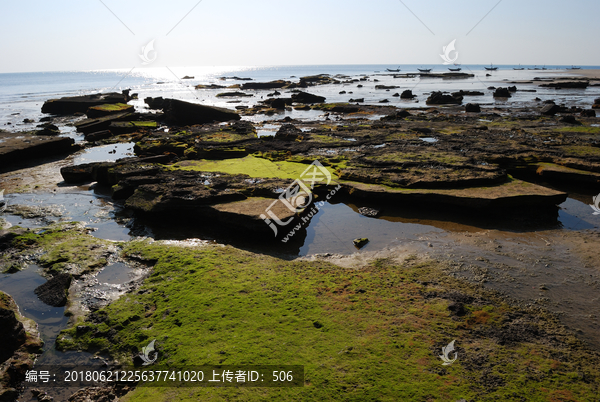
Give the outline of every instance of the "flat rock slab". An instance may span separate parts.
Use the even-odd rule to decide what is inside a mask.
[[[74,152],[81,148],[74,146],[74,140],[67,137],[56,137],[40,136],[24,133],[0,133],[0,168],[8,166],[12,163],[19,161],[42,157],[46,157],[61,154],[66,154]]]
[[[574,183],[592,183],[596,184],[600,183],[600,173],[590,172],[550,163],[539,163],[531,165],[536,169],[537,174],[547,179],[555,180]]]
[[[70,97],[65,97],[58,99],[53,99],[46,101],[42,107],[42,113],[46,113],[60,115],[67,115],[79,112],[85,113],[91,107],[107,104],[127,103],[129,99],[128,99],[127,95],[120,93],[109,93],[101,94],[100,93],[90,95]]]
[[[444,208],[444,205],[452,205],[461,207],[482,209],[487,208],[535,208],[554,207],[566,201],[568,194],[519,180],[510,178],[503,184],[494,186],[453,189],[400,189],[377,185],[353,182],[342,182],[342,186],[352,197],[375,199],[384,201],[414,203],[431,205],[432,208]]]

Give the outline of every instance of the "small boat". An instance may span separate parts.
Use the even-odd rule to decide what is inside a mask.
[[[427,73],[431,72],[432,69],[419,69],[418,67],[418,71],[422,73]]]
[[[523,66],[522,68],[520,63],[518,68],[513,68],[513,70],[524,70]]]
[[[385,69],[389,72],[399,72],[402,70],[399,68],[397,69]]]
[[[453,72],[457,72],[462,70],[461,67],[456,67],[458,68],[448,68],[449,70]]]
[[[579,70],[582,68],[580,67],[576,67],[572,65],[569,69],[568,67],[567,70]]]
[[[491,67],[483,67],[487,70],[490,71],[494,71],[498,69],[498,67],[494,67],[492,63],[490,66]]]

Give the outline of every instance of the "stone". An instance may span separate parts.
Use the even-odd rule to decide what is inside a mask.
[[[480,105],[475,103],[468,103],[465,107],[465,112],[476,113],[480,113],[481,111]]]
[[[587,109],[582,111],[581,110],[580,116],[585,117],[596,117],[596,111],[593,109]]]
[[[426,103],[428,105],[456,104],[462,104],[463,96],[455,96],[444,94],[440,91],[436,92],[432,92],[430,96],[427,98]]]
[[[66,115],[73,114],[77,112],[87,112],[90,107],[108,104],[127,103],[130,99],[128,90],[126,90],[121,93],[100,93],[89,95],[70,97],[65,97],[58,99],[53,99],[46,101],[42,107],[42,113],[46,113],[60,115]]]
[[[557,82],[545,84],[541,84],[540,87],[549,87],[559,89],[568,88],[583,89],[588,87],[590,82],[586,81],[566,81],[564,82]]]
[[[283,124],[279,129],[275,135],[275,139],[289,141],[294,141],[302,137],[303,132],[292,124]]]
[[[325,97],[320,96],[300,91],[296,93],[291,96],[292,100],[297,103],[324,103],[326,99]]]
[[[416,97],[417,96],[412,93],[412,90],[404,90],[400,96],[401,99],[412,99]]]
[[[354,239],[353,242],[354,246],[360,249],[361,248],[365,246],[369,241],[369,239],[367,238],[356,238],[358,239]]]
[[[552,116],[559,112],[561,108],[553,103],[546,104],[540,111],[542,115]]]
[[[242,119],[237,112],[228,109],[203,105],[183,101],[175,99],[165,99],[163,103],[163,109],[166,117],[171,123],[181,125],[189,125],[202,124],[215,122],[222,122]]]
[[[362,103],[364,102],[364,98],[357,98],[355,99],[351,99],[350,98],[349,103]]]
[[[498,98],[508,98],[512,96],[508,88],[498,87],[493,94],[493,97]]]

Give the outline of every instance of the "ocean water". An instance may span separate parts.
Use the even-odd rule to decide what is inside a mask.
[[[512,81],[555,76],[577,72],[567,70],[567,66],[546,66],[547,70],[528,70],[531,66],[523,66],[525,70],[515,71],[512,65],[498,66],[498,70],[492,72],[485,70],[483,65],[462,65],[462,72],[475,74],[474,78],[463,79],[419,78],[395,78],[385,70],[401,68],[401,73],[416,73],[418,68],[431,68],[433,72],[448,72],[447,66],[437,65],[308,65],[304,66],[260,66],[141,68],[128,70],[77,71],[0,74],[0,128],[9,131],[31,130],[44,115],[40,112],[44,101],[55,98],[100,92],[120,91],[128,88],[139,95],[139,100],[133,102],[138,110],[144,111],[143,97],[152,96],[172,97],[200,103],[232,108],[239,105],[252,106],[265,97],[265,91],[246,91],[254,97],[235,99],[216,98],[216,94],[225,90],[195,90],[197,84],[233,85],[247,82],[233,79],[219,80],[222,76],[231,77],[251,78],[255,81],[267,81],[281,79],[294,81],[303,76],[319,74],[339,75],[351,78],[368,76],[370,81],[360,82],[364,87],[358,88],[357,83],[311,87],[310,92],[325,96],[328,102],[346,102],[351,98],[365,98],[366,104],[376,104],[385,99],[399,107],[413,107],[424,106],[424,100],[431,91],[485,90],[489,86],[505,86]],[[593,87],[583,90],[559,90],[538,88],[530,84],[517,85],[521,89],[537,90],[537,92],[519,92],[507,102],[495,102],[488,93],[480,97],[470,97],[464,100],[504,107],[509,107],[532,104],[533,98],[552,99],[560,103],[589,107],[595,97],[600,96],[600,87]],[[418,96],[414,101],[399,100],[391,95],[409,88]],[[374,89],[375,85],[393,85],[399,87],[388,91]],[[296,113],[295,118],[315,118],[309,113]],[[600,66],[586,66],[581,69],[600,69]],[[277,115],[269,119],[277,120],[286,116]],[[23,119],[33,119],[34,123],[23,123]],[[195,78],[181,80],[186,75]],[[346,94],[338,93],[346,90]]]

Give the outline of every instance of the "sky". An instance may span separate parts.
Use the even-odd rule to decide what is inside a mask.
[[[600,1],[596,0],[399,0],[306,0],[300,1],[270,0],[96,0],[0,0],[0,73],[15,72],[127,69],[143,66],[142,47],[153,41],[154,51],[146,54],[154,67],[176,66],[322,65],[329,64],[441,64],[442,48],[456,38],[457,63],[468,64],[583,65],[600,65],[600,54],[596,36],[597,19],[600,14]]]

